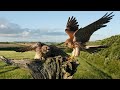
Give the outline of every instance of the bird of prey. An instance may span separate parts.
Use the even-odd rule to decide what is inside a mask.
[[[21,47],[15,50],[17,52],[23,52],[30,51],[34,50],[36,54],[35,53],[34,59],[41,60],[46,60],[46,58],[51,57],[60,56],[58,55],[65,56],[70,56],[63,51],[57,47],[52,45],[47,45],[43,43],[39,42],[32,44],[28,46]]]
[[[102,46],[90,46],[92,47],[86,46],[86,42],[88,42],[92,34],[99,29],[103,27],[105,27],[108,25],[104,25],[109,22],[110,22],[110,21],[114,15],[111,14],[113,13],[112,11],[109,15],[107,12],[104,16],[92,23],[82,28],[79,28],[78,22],[77,22],[76,18],[72,16],[71,19],[69,16],[67,23],[65,31],[68,35],[69,37],[70,38],[66,40],[64,44],[68,47],[73,49],[71,58],[72,58],[76,57],[80,55],[80,50],[85,50],[90,48],[94,49],[95,48],[102,48]]]

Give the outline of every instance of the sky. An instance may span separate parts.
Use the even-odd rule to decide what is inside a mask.
[[[73,16],[76,17],[77,20],[79,25],[79,28],[84,27],[88,25],[102,17],[104,14],[108,12],[108,13],[113,12],[111,11],[0,11],[0,42],[4,42],[23,41],[32,41],[39,42],[37,41],[44,42],[63,42],[69,37],[65,32],[66,25],[68,18],[69,17]],[[119,31],[120,25],[120,11],[113,11],[114,17],[110,21],[110,22],[106,24],[108,26],[103,28],[102,28],[93,33],[93,34],[90,39],[90,41],[101,40],[105,38],[107,38],[111,36],[120,34],[120,29]]]

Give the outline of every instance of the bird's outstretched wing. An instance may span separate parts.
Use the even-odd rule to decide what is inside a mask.
[[[21,47],[15,50],[17,52],[24,52],[33,50],[37,47],[33,47],[32,45],[30,46]]]
[[[93,46],[86,46],[85,51],[88,51],[86,52],[92,53],[97,52],[104,48],[108,48],[110,46],[102,45],[95,45]]]
[[[20,48],[15,50],[17,52],[24,52],[34,50],[38,47],[42,47],[44,44],[40,42],[33,44],[29,46],[21,47]]]
[[[73,39],[73,35],[76,30],[78,30],[78,26],[79,26],[77,21],[72,15],[71,19],[69,16],[68,20],[65,31],[69,36],[71,40]]]
[[[75,31],[74,37],[74,41],[84,43],[88,41],[89,41],[91,35],[97,30],[103,27],[107,27],[106,26],[105,24],[109,22],[110,22],[110,21],[114,15],[112,15],[113,12],[109,14],[107,13],[102,17],[98,20],[94,22],[83,28],[80,28],[76,33]]]

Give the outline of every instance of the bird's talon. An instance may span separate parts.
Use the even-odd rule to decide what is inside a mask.
[[[67,60],[71,61],[75,58],[71,56],[70,58],[69,56]]]

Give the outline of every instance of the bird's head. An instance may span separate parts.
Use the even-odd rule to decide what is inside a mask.
[[[37,47],[41,48],[44,44],[40,42],[38,42],[34,44],[33,43],[32,48],[39,48]]]
[[[51,51],[51,48],[49,46],[45,45],[43,45],[41,49],[43,54],[44,52],[45,54]]]

